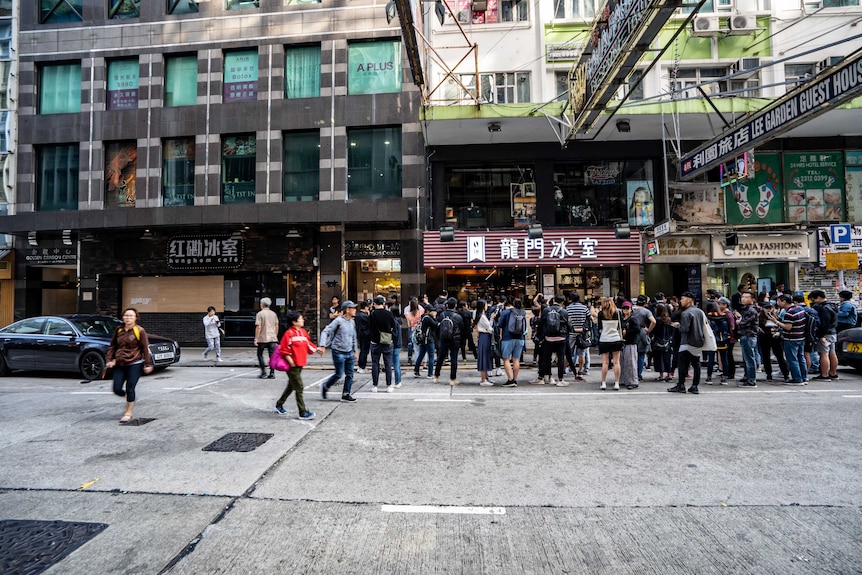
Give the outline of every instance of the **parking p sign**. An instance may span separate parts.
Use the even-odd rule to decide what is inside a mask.
[[[830,226],[830,238],[832,246],[840,246],[851,247],[851,224],[835,224]]]

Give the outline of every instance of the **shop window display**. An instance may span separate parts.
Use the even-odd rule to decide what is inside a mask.
[[[593,162],[558,164],[554,166],[554,225],[576,227],[605,226],[624,221],[632,226],[643,227],[653,225],[656,220],[652,162],[648,160],[617,162]]]
[[[599,300],[603,297],[612,297],[619,293],[625,293],[625,271],[620,268],[605,268],[561,267],[556,269],[556,292],[561,293],[566,293],[570,291],[575,291],[580,294],[583,302],[587,303]]]
[[[508,228],[513,227],[524,228],[535,220],[536,188],[531,167],[509,167],[505,168],[451,168],[446,171],[446,223],[460,229],[479,228]]]

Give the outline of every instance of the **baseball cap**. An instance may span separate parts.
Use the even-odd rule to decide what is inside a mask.
[[[357,307],[357,304],[350,300],[346,300],[341,306],[342,311],[352,307]]]
[[[731,301],[727,298],[725,297],[721,297],[718,299],[718,303],[722,303],[726,305],[731,305]]]
[[[693,299],[695,299],[695,295],[690,291],[686,291],[681,294],[681,297],[687,297]]]
[[[632,307],[632,303],[629,301],[624,301],[621,306],[623,308],[630,308]]]
[[[386,303],[386,299],[381,295],[377,295],[373,300],[374,304],[378,305],[382,305]]]
[[[646,304],[648,301],[647,295],[641,294],[636,299],[637,304],[640,305]]]

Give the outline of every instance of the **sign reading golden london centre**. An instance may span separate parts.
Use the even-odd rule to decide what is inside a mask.
[[[808,261],[812,258],[808,234],[783,234],[765,235],[739,234],[738,239],[738,245],[734,247],[733,251],[725,250],[723,235],[712,237],[713,259],[717,261],[742,260],[757,260],[761,261],[792,260]]]

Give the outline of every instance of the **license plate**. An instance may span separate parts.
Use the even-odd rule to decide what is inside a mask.
[[[154,354],[154,359],[158,361],[158,360],[173,359],[174,355],[171,351],[167,353],[162,353]]]
[[[853,353],[862,353],[862,343],[859,343],[851,342],[847,344],[846,351]]]

